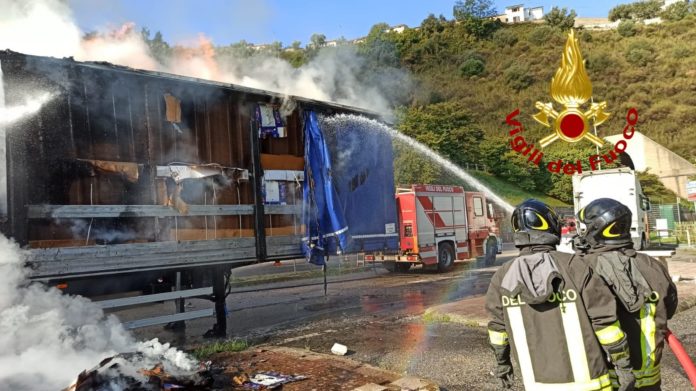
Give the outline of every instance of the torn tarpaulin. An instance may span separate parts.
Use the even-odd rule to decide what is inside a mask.
[[[166,166],[156,166],[157,176],[167,178],[166,185],[167,195],[165,205],[174,207],[183,215],[188,214],[188,204],[181,198],[181,194],[185,185],[185,180],[198,179],[203,179],[215,177],[222,177],[227,179],[224,181],[233,181],[238,182],[244,180],[248,180],[248,170],[239,168],[225,167],[218,164],[198,164],[172,163]]]
[[[173,179],[178,183],[186,179],[200,179],[220,175],[236,181],[243,180],[248,180],[248,170],[239,168],[225,167],[218,164],[195,164],[173,163],[166,166],[157,166],[157,177],[168,177]]]

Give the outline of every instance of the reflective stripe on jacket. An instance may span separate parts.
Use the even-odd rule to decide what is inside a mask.
[[[664,265],[657,260],[644,254],[637,253],[632,249],[618,250],[623,255],[631,257],[635,266],[650,287],[650,293],[642,303],[639,310],[631,313],[617,299],[617,314],[622,328],[627,335],[631,354],[631,362],[636,379],[636,389],[646,388],[659,389],[661,382],[660,365],[664,343],[664,336],[667,329],[667,321],[674,315],[678,303],[676,287],[672,281]],[[587,254],[584,258],[593,269],[597,265],[598,259],[602,252]],[[617,385],[614,373],[611,380]]]
[[[523,251],[518,258],[503,265],[493,277],[487,293],[486,305],[493,318],[488,327],[490,343],[494,345],[511,344],[520,367],[522,380],[527,391],[537,390],[578,391],[612,390],[604,351],[598,340],[610,345],[625,338],[616,319],[616,305],[611,293],[601,279],[594,276],[588,266],[576,256],[552,251],[544,251],[549,257],[546,263],[556,268],[548,273],[563,280],[561,284],[548,284],[554,290],[535,297],[529,289],[543,292],[538,275],[515,277],[533,287],[527,288],[523,282],[516,289],[506,289],[512,274],[525,272],[525,267],[517,267],[523,257],[528,262],[533,253]],[[542,268],[541,264],[534,264],[529,270]]]

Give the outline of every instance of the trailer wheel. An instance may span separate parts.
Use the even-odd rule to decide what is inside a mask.
[[[439,272],[445,272],[451,270],[454,265],[455,256],[454,250],[451,244],[447,243],[441,243],[438,247],[438,262],[437,267]]]

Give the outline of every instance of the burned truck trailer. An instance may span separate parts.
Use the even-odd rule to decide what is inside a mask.
[[[162,272],[186,272],[193,279],[212,280],[214,289],[200,288],[204,283],[186,280],[180,284],[193,288],[187,296],[208,295],[215,299],[220,324],[226,272],[232,267],[257,262],[302,257],[302,184],[304,180],[304,112],[313,111],[320,115],[349,114],[377,117],[374,113],[341,105],[216,82],[111,65],[34,56],[8,51],[0,52],[0,106],[20,107],[43,97],[45,103],[35,112],[1,126],[5,149],[0,148],[0,189],[1,231],[28,249],[32,278],[63,286],[69,293],[84,280],[91,285],[123,287],[136,279]],[[161,293],[159,299],[183,298],[188,294]],[[384,185],[393,201],[393,181]],[[178,320],[189,319],[204,313],[179,316]]]

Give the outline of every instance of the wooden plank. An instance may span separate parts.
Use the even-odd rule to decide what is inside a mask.
[[[174,207],[160,205],[28,205],[28,215],[30,219],[89,218],[149,217],[176,217],[199,216],[221,216],[254,215],[254,205],[188,205],[188,214],[182,214]]]

